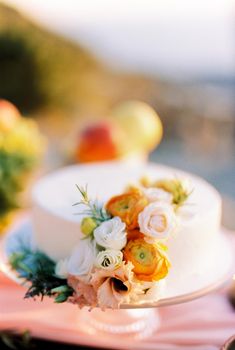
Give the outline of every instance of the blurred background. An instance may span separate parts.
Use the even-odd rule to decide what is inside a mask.
[[[117,1],[101,0],[97,1],[55,0],[48,1],[30,0],[5,0],[0,3],[0,97],[8,100],[15,104],[24,116],[34,118],[49,141],[49,151],[45,160],[45,166],[49,171],[67,163],[71,139],[75,140],[84,121],[98,120],[109,114],[110,108],[121,101],[133,99],[147,102],[157,111],[163,123],[164,135],[162,143],[150,156],[151,160],[191,171],[207,179],[222,193],[224,201],[224,223],[231,228],[235,228],[234,214],[235,210],[235,3],[230,0],[163,0],[121,0]]]

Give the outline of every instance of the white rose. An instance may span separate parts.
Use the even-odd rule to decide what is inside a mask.
[[[125,229],[125,223],[123,223],[119,217],[115,217],[113,218],[104,222],[94,230],[94,237],[97,243],[98,244],[103,247],[117,250],[121,250],[126,244],[127,241]]]
[[[107,249],[107,250],[99,252],[98,256],[97,254],[95,265],[99,268],[102,268],[108,270],[114,270],[118,268],[122,263],[123,255],[121,251],[119,251],[111,249]]]
[[[90,273],[94,263],[97,253],[96,246],[95,242],[90,240],[91,239],[84,239],[80,241],[78,245],[74,250],[68,262],[68,273],[72,275],[78,276],[82,276],[87,275]]]
[[[138,222],[140,227],[140,231],[147,236],[156,239],[160,239],[167,238],[171,233],[175,231],[177,224],[177,219],[172,207],[172,206],[166,203],[158,202],[154,202],[156,203],[151,203],[139,214],[138,218]]]
[[[67,279],[69,273],[68,272],[68,259],[62,259],[58,261],[55,268],[55,272],[56,276],[63,279]]]
[[[149,202],[153,202],[160,201],[170,203],[168,204],[172,203],[173,198],[172,194],[159,188],[148,188],[144,190],[144,193],[146,197]]]

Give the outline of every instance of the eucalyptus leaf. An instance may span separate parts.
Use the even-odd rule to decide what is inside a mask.
[[[67,301],[68,297],[69,296],[65,293],[62,293],[58,295],[55,299],[55,303],[62,303],[66,301]]]

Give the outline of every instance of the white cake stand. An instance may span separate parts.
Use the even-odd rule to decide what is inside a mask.
[[[205,271],[205,276],[194,276],[191,281],[186,281],[176,288],[172,285],[169,286],[164,298],[154,302],[145,302],[141,304],[130,304],[122,305],[120,310],[107,310],[104,312],[99,309],[94,309],[90,312],[85,308],[79,311],[74,307],[75,317],[80,329],[86,333],[92,335],[100,333],[104,336],[112,334],[113,336],[137,339],[142,339],[151,335],[160,325],[159,313],[156,312],[156,308],[166,306],[187,302],[203,296],[214,291],[232,279],[233,253],[227,236],[222,233],[219,248],[219,257],[212,269]],[[8,264],[8,257],[10,253],[17,251],[17,245],[18,237],[27,244],[33,245],[33,232],[30,218],[28,217],[22,220],[6,234],[0,245],[0,270],[18,284],[22,284],[22,279],[18,278],[16,272],[11,270]],[[52,318],[50,321],[51,324],[58,321]]]

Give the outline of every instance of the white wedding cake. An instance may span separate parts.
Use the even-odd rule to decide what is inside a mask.
[[[165,281],[165,291],[163,297],[172,293],[173,285],[175,290],[183,283],[189,285],[200,276],[211,270],[215,261],[218,257],[220,237],[221,211],[221,197],[215,188],[201,178],[185,172],[158,164],[127,164],[120,162],[111,162],[103,164],[75,165],[64,168],[46,176],[37,183],[33,191],[33,224],[36,243],[38,248],[56,262],[63,260],[70,256],[75,248],[79,243],[83,235],[80,228],[83,215],[79,215],[79,207],[72,205],[79,201],[79,194],[75,186],[76,184],[83,187],[87,185],[89,196],[105,203],[112,197],[123,192],[128,184],[136,184],[141,177],[146,176],[150,179],[182,179],[187,182],[191,193],[186,203],[179,211],[178,215],[180,222],[179,228],[165,240],[168,249],[167,253],[171,267]]]

